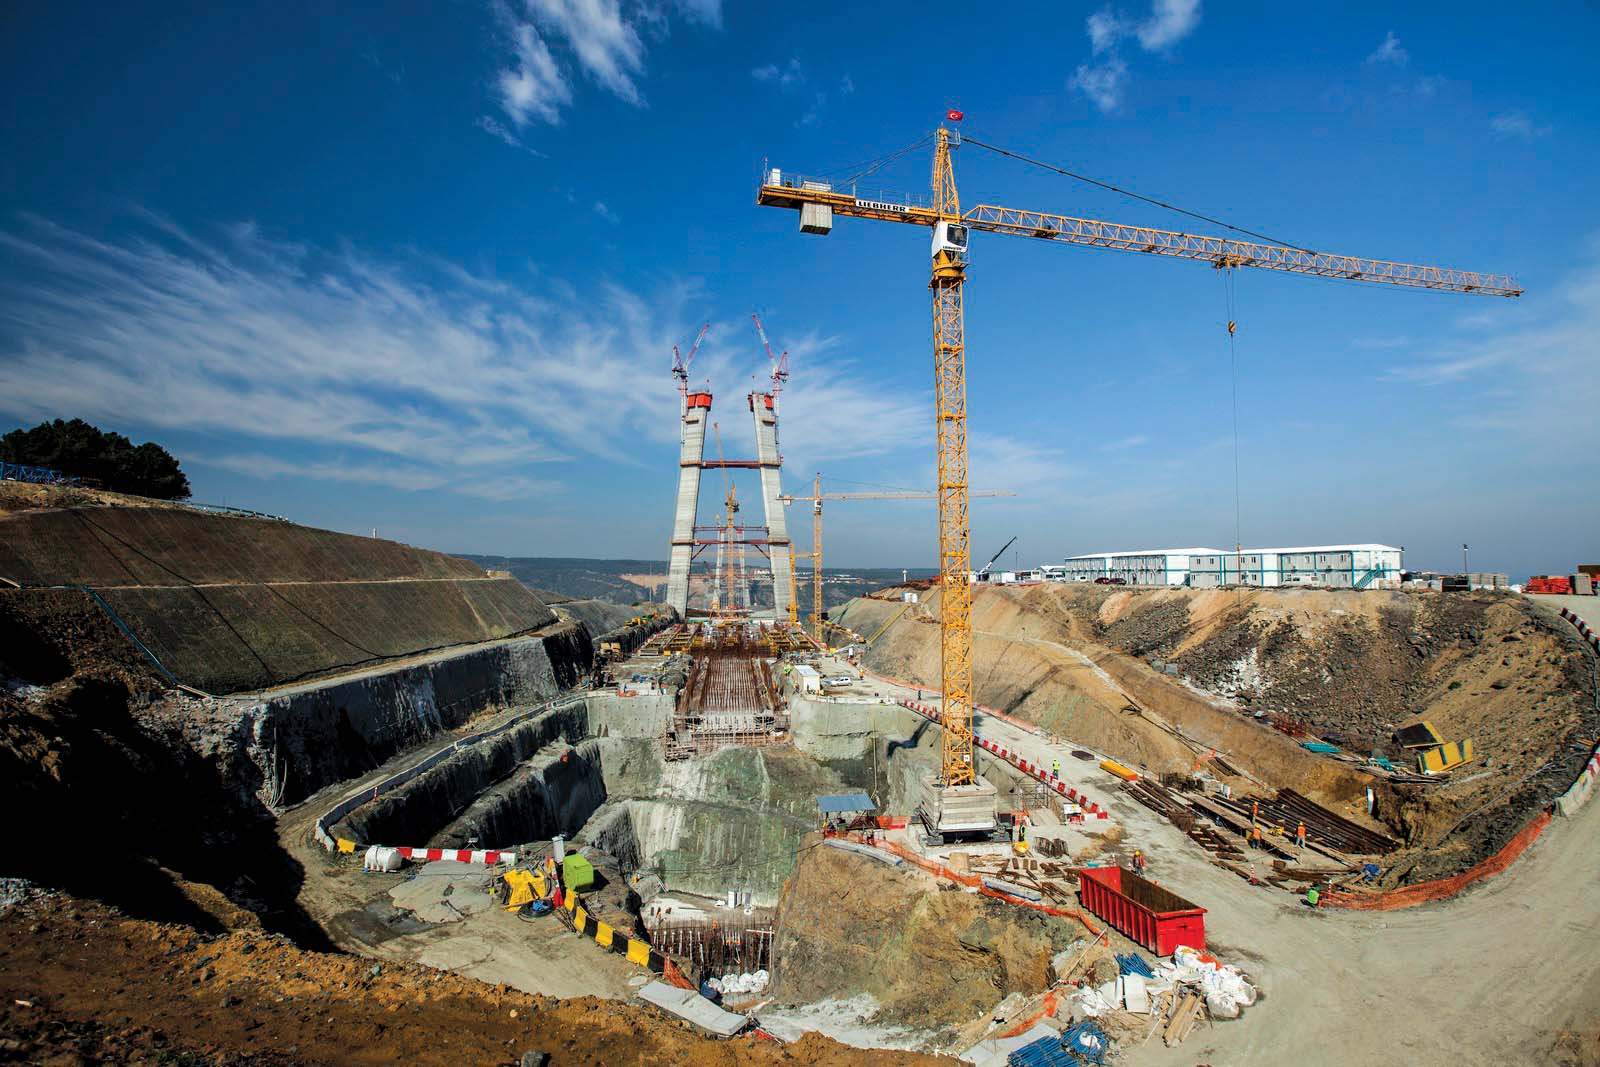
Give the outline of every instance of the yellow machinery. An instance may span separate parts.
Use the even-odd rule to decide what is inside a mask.
[[[505,887],[501,893],[506,910],[516,912],[526,905],[543,898],[547,895],[547,882],[543,871],[515,868],[504,873],[501,877]]]
[[[941,614],[941,680],[944,724],[940,787],[967,786],[978,781],[972,753],[972,660],[967,416],[963,300],[969,231],[978,230],[1084,246],[1199,260],[1219,269],[1252,268],[1405,287],[1510,297],[1523,293],[1510,277],[1362,258],[988,205],[961,210],[952,165],[952,151],[962,144],[961,134],[942,126],[935,132],[931,206],[866,199],[826,181],[805,179],[772,167],[763,173],[757,204],[799,211],[801,232],[829,234],[835,215],[925,226],[932,232],[930,292],[932,297]],[[1015,155],[969,138],[968,143],[1006,155]],[[955,123],[963,116],[954,110],[946,117]]]
[[[1451,742],[1418,752],[1417,763],[1419,773],[1429,775],[1448,772],[1474,760],[1475,756],[1472,739],[1467,739],[1460,742]]]

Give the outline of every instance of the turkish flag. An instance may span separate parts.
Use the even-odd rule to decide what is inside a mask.
[[[947,112],[947,120],[958,122],[963,120],[964,114],[962,111],[952,109]]]

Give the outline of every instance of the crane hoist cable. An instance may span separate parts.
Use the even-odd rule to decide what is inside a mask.
[[[1236,287],[1235,268],[1230,265],[1222,267],[1220,272],[1223,276],[1226,312],[1226,329],[1229,349],[1232,408],[1235,514],[1235,541],[1236,555],[1242,551],[1242,542],[1240,454],[1238,388],[1236,352]]]
[[[1313,250],[1284,240],[1230,224],[1217,218],[1196,212],[1108,183],[1002,148],[965,136],[961,143],[972,145],[1118,194],[1243,234],[1299,251],[1314,254]]]

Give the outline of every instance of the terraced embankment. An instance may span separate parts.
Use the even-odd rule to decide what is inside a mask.
[[[0,611],[12,628],[37,632],[59,608],[62,597],[34,590],[87,589],[82,609],[112,612],[177,681],[214,694],[260,689],[425,651],[531,633],[558,621],[553,611],[513,578],[491,578],[465,560],[388,541],[350,536],[271,520],[213,515],[172,508],[74,507],[0,514],[0,577],[17,586],[0,596]]]

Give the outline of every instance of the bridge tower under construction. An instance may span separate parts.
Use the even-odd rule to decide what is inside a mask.
[[[767,532],[767,546],[773,581],[775,618],[780,620],[788,618],[791,592],[788,580],[792,545],[787,533],[784,505],[781,500],[781,456],[778,444],[778,417],[774,393],[752,392],[749,396],[749,405],[753,416]]]
[[[704,450],[706,431],[713,395],[708,391],[686,393],[683,405],[680,438],[679,481],[669,561],[667,602],[683,619],[688,617],[689,577],[696,546],[695,525],[701,476],[704,465]]]

